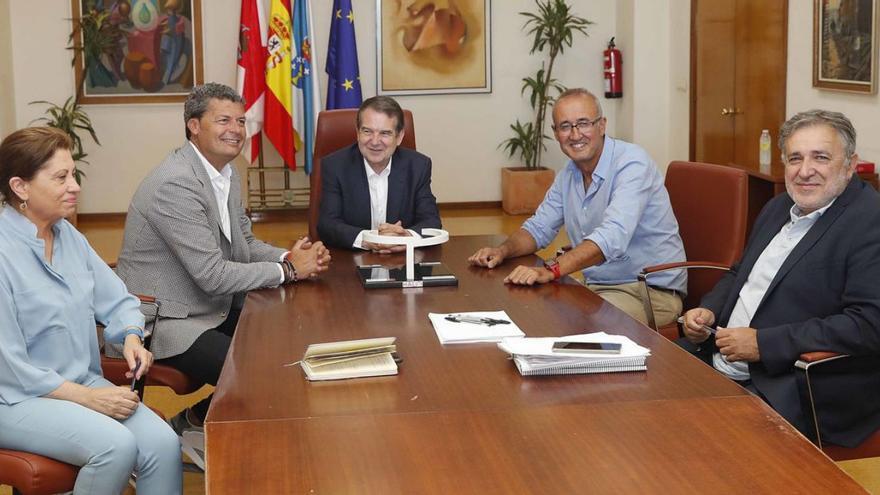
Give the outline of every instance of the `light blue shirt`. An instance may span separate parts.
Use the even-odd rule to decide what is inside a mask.
[[[144,322],[138,299],[128,293],[123,283],[90,246],[85,238],[64,219],[53,225],[54,239],[52,263],[47,263],[44,257],[44,241],[36,237],[37,227],[9,205],[0,210],[0,403],[10,405],[35,397],[43,396],[56,389],[65,381],[88,383],[101,374],[100,358],[96,330],[96,320],[106,326],[104,334],[106,342],[122,342],[128,329],[135,327],[142,330]]]
[[[603,253],[606,262],[582,270],[588,284],[613,285],[636,282],[639,271],[648,266],[685,261],[685,253],[663,178],[647,152],[639,146],[606,136],[600,159],[592,175],[592,182],[585,192],[581,170],[571,161],[558,173],[544,200],[534,215],[523,224],[523,228],[532,236],[541,249],[552,243],[564,222],[571,244],[578,245],[587,240],[593,241]],[[686,292],[687,275],[684,270],[673,270],[650,277],[652,286],[679,291],[683,296]]]

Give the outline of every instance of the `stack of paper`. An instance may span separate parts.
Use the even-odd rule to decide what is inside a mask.
[[[441,344],[491,342],[500,342],[503,338],[516,337],[523,337],[524,333],[520,329],[510,318],[505,311],[495,311],[491,312],[441,313],[428,313],[429,318]],[[469,322],[479,320],[487,323],[481,323]],[[453,320],[468,320],[466,321],[450,321],[449,316]]]
[[[301,365],[309,381],[344,379],[349,378],[391,375],[396,375],[398,371],[397,365],[393,358],[392,353],[396,351],[395,337],[365,339],[316,344],[309,345],[303,358]]]
[[[646,359],[650,354],[650,350],[637,344],[627,337],[619,335],[609,335],[602,331],[588,334],[570,335],[565,337],[504,339],[497,346],[511,355],[521,375],[579,374],[646,370]],[[554,352],[552,348],[555,341],[598,342],[609,342],[621,344],[621,352],[613,354],[580,352],[576,354]]]

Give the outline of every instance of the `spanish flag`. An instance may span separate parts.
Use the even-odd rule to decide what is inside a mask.
[[[291,42],[292,38],[291,7],[290,0],[271,0],[267,42],[268,58],[266,64],[266,92],[264,132],[290,169],[296,170],[295,154],[301,143],[293,128],[292,62]]]

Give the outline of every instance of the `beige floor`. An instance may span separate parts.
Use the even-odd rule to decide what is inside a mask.
[[[519,228],[526,216],[510,216],[496,208],[441,210],[444,228],[452,235],[509,234]],[[122,238],[122,224],[117,221],[97,221],[84,219],[79,226],[99,255],[109,262],[117,258]],[[258,223],[253,226],[257,237],[279,246],[289,246],[299,237],[307,232],[307,223],[304,215],[296,215],[292,221]],[[185,396],[176,396],[168,389],[160,387],[146,387],[145,402],[170,417],[188,405],[196,402],[211,392],[212,387],[207,386],[195,393]],[[880,457],[839,463],[837,464],[871,492],[880,494]],[[184,490],[187,495],[204,494],[204,476],[186,473],[184,483]],[[546,257],[550,257],[557,247],[569,243],[564,233],[550,246],[539,254]],[[0,486],[0,495],[8,495],[12,492],[8,487]],[[128,490],[126,494],[133,494],[135,490]]]

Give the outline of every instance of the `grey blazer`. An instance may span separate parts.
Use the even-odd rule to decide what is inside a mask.
[[[192,145],[188,142],[175,150],[143,180],[136,192],[128,210],[121,253],[118,262],[117,273],[132,293],[155,296],[160,304],[160,323],[151,347],[155,358],[160,359],[184,353],[205,330],[219,326],[226,318],[231,308],[241,307],[247,290],[279,285],[281,274],[277,262],[286,251],[253,238],[250,221],[241,205],[239,175],[233,166],[228,204],[231,227],[231,244],[222,233],[218,209],[210,179]]]

